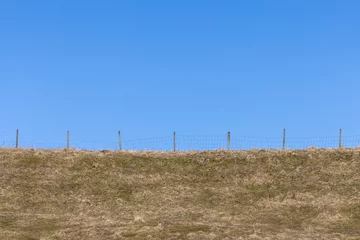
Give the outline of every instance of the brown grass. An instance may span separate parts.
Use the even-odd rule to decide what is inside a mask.
[[[356,149],[281,151],[273,150],[187,152],[189,153],[135,152],[100,152],[65,150],[40,150],[0,149],[0,239],[50,239],[232,239],[360,239],[360,150]]]

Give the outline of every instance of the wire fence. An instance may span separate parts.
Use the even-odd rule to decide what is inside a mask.
[[[355,148],[360,147],[360,136],[343,136],[340,129],[340,136],[320,137],[308,137],[300,138],[286,137],[284,129],[284,137],[258,137],[230,136],[230,132],[226,135],[201,136],[191,135],[178,135],[174,134],[169,136],[155,138],[151,138],[130,140],[122,140],[119,131],[118,141],[91,141],[71,142],[68,134],[67,142],[39,142],[23,141],[19,140],[17,135],[16,140],[6,140],[0,134],[0,147],[5,148],[13,148],[17,147],[22,148],[45,149],[60,149],[69,147],[71,148],[85,150],[123,150],[146,151],[192,151],[217,150],[221,149],[228,150],[272,149],[305,149],[313,147],[320,148],[336,148],[340,147],[349,148]]]

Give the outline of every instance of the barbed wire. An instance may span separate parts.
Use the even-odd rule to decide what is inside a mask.
[[[228,139],[226,135],[201,136],[193,135],[177,135],[174,142],[173,136],[127,140],[122,140],[121,144],[119,142],[109,142],[100,140],[90,141],[86,141],[70,142],[70,148],[89,150],[119,150],[120,144],[123,150],[148,151],[174,151],[174,144],[177,151],[189,151],[193,150],[200,151],[209,150],[228,149]],[[267,149],[283,149],[283,137],[262,137],[240,136],[231,136],[230,145],[231,150]],[[301,138],[287,137],[285,143],[285,149],[305,149],[313,147],[320,148],[337,148],[340,144],[340,140],[338,136],[330,136],[328,137],[303,137]],[[45,142],[19,141],[19,148],[51,149],[61,149],[66,148],[66,143]],[[360,147],[360,136],[342,136],[341,146],[347,148],[353,148]],[[12,140],[6,141],[0,134],[0,147],[13,148],[16,146],[16,141]]]
[[[5,145],[5,141],[3,137],[0,135],[0,147],[1,147]]]
[[[124,141],[122,143],[123,149],[126,150],[131,150],[142,151],[140,150],[148,151],[152,150],[153,151],[169,151],[173,150],[173,140],[172,136],[167,136],[165,137],[151,138],[139,139]]]

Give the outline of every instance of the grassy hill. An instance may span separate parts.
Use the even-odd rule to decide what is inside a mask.
[[[67,150],[40,150],[0,149],[0,239],[184,239],[360,239],[360,149],[280,151],[253,150],[249,151],[217,151],[178,153],[130,152],[98,152]]]

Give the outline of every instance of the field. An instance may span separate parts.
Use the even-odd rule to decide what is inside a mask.
[[[48,240],[57,239],[272,239],[360,239],[360,149],[314,149],[294,151],[261,150],[241,151],[214,151],[181,153],[141,152],[100,152],[65,150],[42,150],[0,149],[0,239]]]

